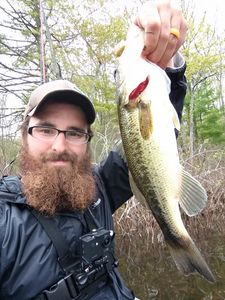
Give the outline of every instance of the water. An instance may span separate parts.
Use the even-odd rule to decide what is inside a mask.
[[[120,270],[127,284],[134,292],[136,296],[142,300],[156,299],[171,300],[218,300],[225,299],[225,245],[223,236],[217,236],[213,233],[205,238],[198,237],[196,243],[210,267],[217,280],[215,284],[211,284],[199,275],[195,275],[185,276],[178,271],[170,255],[166,246],[152,246],[142,238],[138,237],[132,237],[132,244],[130,238],[117,237],[117,254],[120,264]]]

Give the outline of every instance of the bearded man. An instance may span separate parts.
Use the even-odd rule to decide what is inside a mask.
[[[43,84],[36,88],[30,96],[21,128],[22,144],[19,157],[20,165],[20,176],[3,177],[0,181],[0,300],[38,300],[55,299],[65,300],[69,299],[114,300],[136,299],[131,290],[126,287],[119,273],[114,253],[113,213],[132,196],[126,165],[117,153],[112,151],[104,162],[95,169],[91,163],[90,141],[93,135],[91,128],[96,116],[92,102],[73,84],[65,80],[58,80]],[[181,115],[186,88],[184,75],[185,65],[176,52],[183,43],[186,30],[186,23],[181,13],[170,6],[169,1],[165,3],[153,4],[146,3],[135,21],[136,25],[144,29],[146,33],[146,45],[143,55],[163,68],[170,65],[166,70],[171,80],[171,99],[180,117]],[[174,37],[168,30],[171,27],[177,27],[178,34]]]
[[[26,197],[29,204],[40,212],[52,215],[61,210],[70,209],[84,210],[92,202],[95,197],[95,184],[91,169],[90,150],[90,144],[87,143],[92,138],[92,133],[86,122],[85,116],[80,107],[73,104],[73,98],[80,97],[79,92],[75,91],[70,83],[65,81],[57,81],[46,84],[46,89],[53,89],[54,98],[50,97],[48,101],[44,100],[44,105],[40,103],[37,110],[30,112],[26,120],[22,125],[22,129],[23,144],[20,153],[20,158],[22,181]],[[90,101],[83,96],[83,101],[86,101],[89,106],[90,114],[93,118],[95,114],[94,109]],[[62,135],[56,128],[66,128]],[[34,92],[39,94],[39,89]],[[35,93],[31,97],[36,98]],[[54,90],[57,85],[57,91]],[[43,88],[41,87],[41,94]]]

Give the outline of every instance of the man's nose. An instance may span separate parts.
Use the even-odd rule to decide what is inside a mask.
[[[59,152],[61,152],[65,150],[67,146],[66,138],[64,133],[62,132],[58,134],[58,135],[53,142],[52,146],[52,150]]]

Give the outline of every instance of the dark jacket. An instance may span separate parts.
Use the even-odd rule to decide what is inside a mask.
[[[65,273],[59,264],[56,250],[51,240],[41,225],[30,211],[25,198],[21,190],[21,183],[18,177],[9,176],[0,179],[0,294],[0,300],[27,300],[31,299],[39,294],[45,289],[50,287],[64,277]],[[97,191],[97,196],[96,201],[90,208],[94,216],[103,228],[113,230],[113,225],[112,214],[124,203],[132,196],[128,178],[127,168],[124,163],[116,152],[111,152],[108,157],[98,168],[95,172]],[[88,232],[88,226],[83,214],[78,212],[65,212],[61,213],[57,213],[54,217],[55,222],[65,239],[69,247],[70,252],[76,254],[77,250],[79,237]],[[103,299],[108,300],[118,299],[116,300],[135,299],[131,291],[127,289],[121,278],[116,267],[110,273],[110,280],[106,286],[98,289],[97,294],[90,298],[88,297],[84,299],[98,300]],[[177,72],[168,74],[172,81],[172,87],[171,99],[180,117],[181,115],[186,88],[183,68]]]

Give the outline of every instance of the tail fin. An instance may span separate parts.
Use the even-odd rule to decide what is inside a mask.
[[[192,273],[197,272],[200,274],[210,282],[214,283],[216,281],[214,276],[208,266],[197,247],[196,247],[194,243],[190,238],[190,243],[188,243],[188,246],[184,248],[176,243],[171,243],[171,240],[169,243],[169,249],[178,269],[186,275],[188,275]]]

